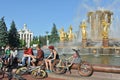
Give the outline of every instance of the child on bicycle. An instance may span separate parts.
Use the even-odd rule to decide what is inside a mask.
[[[74,49],[72,50],[76,52],[66,60],[70,60],[71,59],[72,60],[70,65],[68,66],[70,66],[74,63],[80,63],[81,62],[81,58],[78,52],[79,51]]]

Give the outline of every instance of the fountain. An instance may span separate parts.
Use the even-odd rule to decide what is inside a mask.
[[[110,54],[115,54],[120,55],[114,50],[120,50],[119,43],[119,42],[114,40],[112,36],[110,36],[111,32],[110,33],[110,29],[112,22],[112,18],[113,12],[112,12],[108,10],[107,10],[99,9],[101,10],[92,11],[88,12],[87,16],[88,18],[88,20],[84,21],[82,21],[79,27],[80,28],[78,32],[80,33],[76,35],[75,34],[74,35],[72,31],[73,29],[71,25],[69,28],[68,33],[64,31],[64,29],[63,27],[60,31],[59,29],[60,35],[60,43],[56,43],[55,45],[57,48],[61,48],[60,50],[60,52],[62,48],[63,50],[61,51],[65,52],[63,48],[67,48],[70,49],[74,47],[74,48],[78,48],[81,49],[81,53],[92,53],[94,54],[93,50],[96,50],[97,51],[97,55],[100,54],[100,55],[105,54],[112,55]],[[82,37],[81,40],[80,40],[78,36],[81,36]],[[89,30],[87,29],[88,27],[89,29]],[[69,51],[71,50],[66,50]],[[80,41],[82,42],[79,42]]]
[[[61,29],[60,32],[60,43],[55,44],[56,47],[59,54],[68,54],[68,56],[72,54],[73,53],[72,48],[75,48],[80,49],[80,54],[83,60],[85,60],[93,64],[93,67],[95,71],[111,72],[120,73],[119,67],[120,63],[118,62],[120,59],[120,47],[119,42],[114,39],[113,38],[113,37],[109,35],[111,34],[110,29],[112,22],[112,18],[113,12],[112,12],[108,10],[97,10],[93,12],[88,12],[87,17],[88,15],[88,20],[84,21],[82,21],[79,27],[80,28],[79,34],[74,37],[73,38],[72,26],[69,27],[69,29],[68,33],[64,32],[64,29]],[[80,36],[81,36],[81,40],[77,37]],[[88,30],[87,28],[89,28],[89,32]],[[82,42],[79,42],[80,41]]]
[[[110,29],[112,21],[112,18],[113,12],[109,11],[110,10],[106,10],[100,9],[102,10],[98,10],[91,12],[92,11],[88,12],[87,17],[88,15],[88,21],[87,19],[90,29],[90,33],[91,34],[87,35],[91,37],[87,38],[88,39],[86,43],[87,43],[86,47],[83,48],[91,50],[96,49],[100,49],[98,50],[100,51],[96,50],[102,54],[113,54],[113,49],[114,51],[116,47],[112,46],[116,44],[114,42],[116,41],[113,41],[112,37],[109,37],[110,33]],[[83,35],[82,36],[83,38]]]
[[[103,29],[103,34],[102,32],[103,38],[103,42],[102,40],[103,44],[103,47],[108,47],[109,43],[107,42],[109,42],[108,33],[108,26],[109,26],[107,22],[104,20],[102,21]]]
[[[88,12],[87,17],[88,15],[88,20],[87,20],[89,24],[91,29],[91,34],[90,32],[91,36],[90,34],[91,38],[89,39],[96,41],[102,40],[103,36],[102,34],[103,30],[103,21],[106,21],[104,22],[109,23],[109,27],[112,21],[112,17],[113,13],[112,12],[108,10],[105,10],[101,9],[103,10],[98,10],[91,12],[92,11]]]
[[[68,41],[71,41],[69,42],[73,41],[74,37],[74,35],[72,31],[72,26],[70,25],[68,33]]]
[[[59,29],[60,35],[60,41],[63,42],[65,41],[66,37],[66,32],[65,34],[64,29],[63,27],[60,31]]]
[[[82,34],[82,47],[86,47],[87,40],[87,36],[86,27],[86,23],[83,21],[81,24],[80,28],[83,30],[81,30]]]

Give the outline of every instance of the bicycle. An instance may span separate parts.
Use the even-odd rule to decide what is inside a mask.
[[[21,67],[17,65],[18,61],[18,59],[16,58],[12,59],[14,58],[10,58],[9,62],[6,64],[5,65],[4,57],[2,55],[0,58],[0,76],[1,74],[3,79],[5,74],[6,74],[8,78],[8,80],[12,80],[13,77],[15,80],[26,80],[26,79],[19,75],[15,74],[14,75],[13,69],[15,69]]]
[[[0,73],[4,79],[4,75],[7,74],[8,76],[8,77],[12,76],[7,73],[11,73],[13,68],[12,67],[12,60],[11,58],[7,64],[5,64],[5,62],[3,54],[0,58]]]
[[[53,63],[53,72],[59,74],[63,74],[67,72],[68,70],[71,74],[71,69],[73,68],[77,69],[80,75],[83,76],[88,76],[92,75],[93,71],[93,70],[92,66],[88,63],[84,61],[82,61],[80,55],[79,54],[79,50],[73,49],[72,49],[75,53],[71,56],[67,58],[66,57],[65,53],[64,55],[63,53],[64,58],[63,56],[60,60],[55,60]],[[77,63],[74,63],[75,59],[79,59]],[[75,58],[72,56],[77,56]],[[71,61],[68,60],[72,59],[71,60]],[[77,66],[74,66],[75,65]]]
[[[2,77],[4,77],[4,70],[5,71],[3,67],[4,67],[4,64],[2,59],[0,57],[0,75],[3,75]]]
[[[17,69],[15,73],[21,75],[27,74],[31,74],[33,78],[37,78],[36,79],[40,78],[41,79],[46,77],[47,75],[47,74],[44,69],[44,63],[39,66],[31,67],[33,66],[29,67],[22,67],[18,69]]]

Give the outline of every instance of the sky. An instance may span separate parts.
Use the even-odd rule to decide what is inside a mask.
[[[115,18],[117,17],[119,20],[120,16],[120,0],[1,0],[0,3],[0,18],[4,16],[5,22],[7,26],[8,30],[9,29],[12,21],[14,20],[14,21],[16,25],[17,30],[18,30],[22,29],[24,24],[27,24],[27,28],[34,33],[34,36],[45,35],[46,35],[46,30],[50,35],[53,25],[53,23],[55,23],[58,30],[62,28],[63,27],[65,31],[68,31],[69,26],[72,25],[73,29],[73,31],[77,31],[79,27],[81,21],[86,20],[87,20],[87,12],[96,10],[101,8],[110,10],[114,12]]]

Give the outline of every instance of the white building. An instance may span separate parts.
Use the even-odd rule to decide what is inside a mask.
[[[26,47],[30,47],[30,43],[33,39],[33,34],[28,28],[27,30],[27,25],[25,23],[23,29],[19,30],[18,33],[20,36],[20,40],[24,40],[26,43]]]

